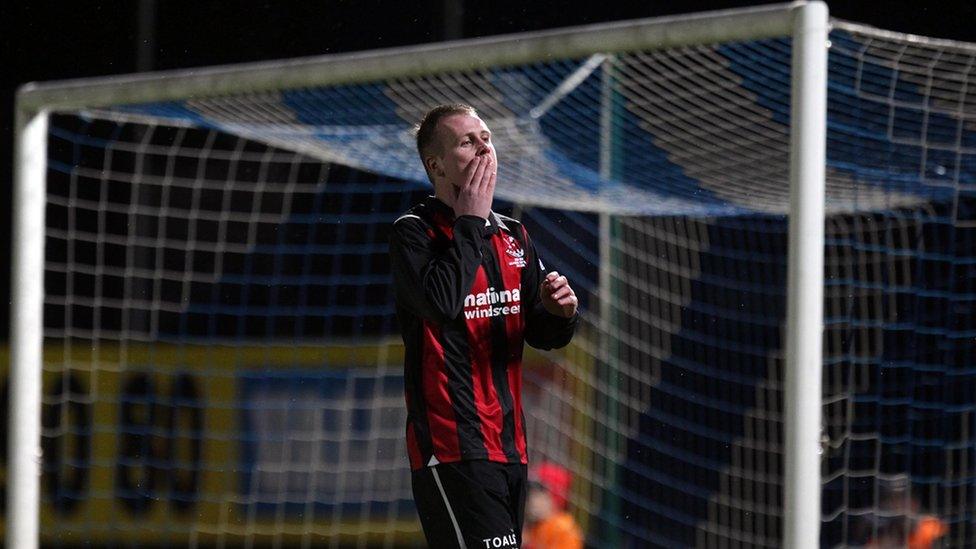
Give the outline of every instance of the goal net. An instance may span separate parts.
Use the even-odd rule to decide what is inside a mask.
[[[568,505],[593,547],[781,547],[783,533],[785,344],[791,112],[791,38],[757,31],[754,38],[708,39],[678,46],[544,51],[533,61],[312,85],[283,77],[281,89],[247,89],[153,102],[122,101],[54,108],[47,131],[44,249],[41,540],[46,546],[353,547],[423,547],[411,495],[404,432],[402,352],[394,311],[386,244],[391,222],[431,190],[413,148],[412,126],[431,106],[452,101],[473,104],[492,130],[500,158],[495,209],[523,220],[547,265],[568,275],[581,299],[584,322],[569,348],[526,355],[524,381],[530,460],[560,463],[573,473]],[[976,443],[970,434],[976,390],[976,92],[969,89],[976,48],[836,22],[829,36],[821,480],[821,544],[854,545],[906,533],[926,513],[940,517],[951,547],[976,545]]]

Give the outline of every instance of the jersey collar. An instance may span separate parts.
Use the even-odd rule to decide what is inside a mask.
[[[452,208],[435,196],[430,195],[425,199],[425,203],[436,217],[443,220],[445,224],[452,224],[455,218],[454,212]],[[489,234],[494,234],[500,229],[510,233],[509,228],[498,213],[491,211],[485,224]]]

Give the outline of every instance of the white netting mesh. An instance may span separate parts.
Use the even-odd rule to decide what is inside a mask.
[[[569,349],[527,356],[525,375],[530,454],[567,465],[575,477],[569,505],[594,547],[779,547],[781,540],[783,343],[790,108],[790,41],[771,40],[636,52],[363,84],[115,108],[56,116],[51,129],[46,280],[45,542],[112,545],[409,546],[419,544],[403,442],[402,371],[386,254],[388,225],[427,191],[408,130],[435,103],[465,101],[479,108],[499,144],[498,209],[524,219],[546,263],[569,275],[583,301],[587,321]],[[934,512],[946,522],[951,546],[971,546],[975,446],[968,427],[972,417],[976,191],[974,107],[968,85],[973,49],[890,36],[841,25],[831,35],[828,137],[824,396],[823,541],[828,547],[864,543],[904,524],[890,494],[916,497],[915,515]]]

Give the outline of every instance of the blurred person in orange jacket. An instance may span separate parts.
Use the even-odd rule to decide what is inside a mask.
[[[572,481],[571,475],[567,469],[551,462],[543,462],[530,473],[530,483],[526,506],[526,527],[523,540],[522,549],[583,549],[583,538],[581,530],[572,515],[566,511],[569,492]]]
[[[872,549],[892,549],[896,548],[919,549],[932,549],[941,538],[948,534],[948,525],[936,516],[919,512],[920,502],[911,492],[908,477],[900,476],[885,482],[881,485],[880,512],[870,520],[870,524],[866,526],[874,531],[866,546]]]

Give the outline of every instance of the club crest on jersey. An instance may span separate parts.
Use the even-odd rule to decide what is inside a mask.
[[[517,241],[511,235],[505,234],[504,239],[506,244],[506,248],[505,252],[511,259],[507,265],[522,268],[526,267],[526,261],[524,257],[525,252],[519,245]]]

